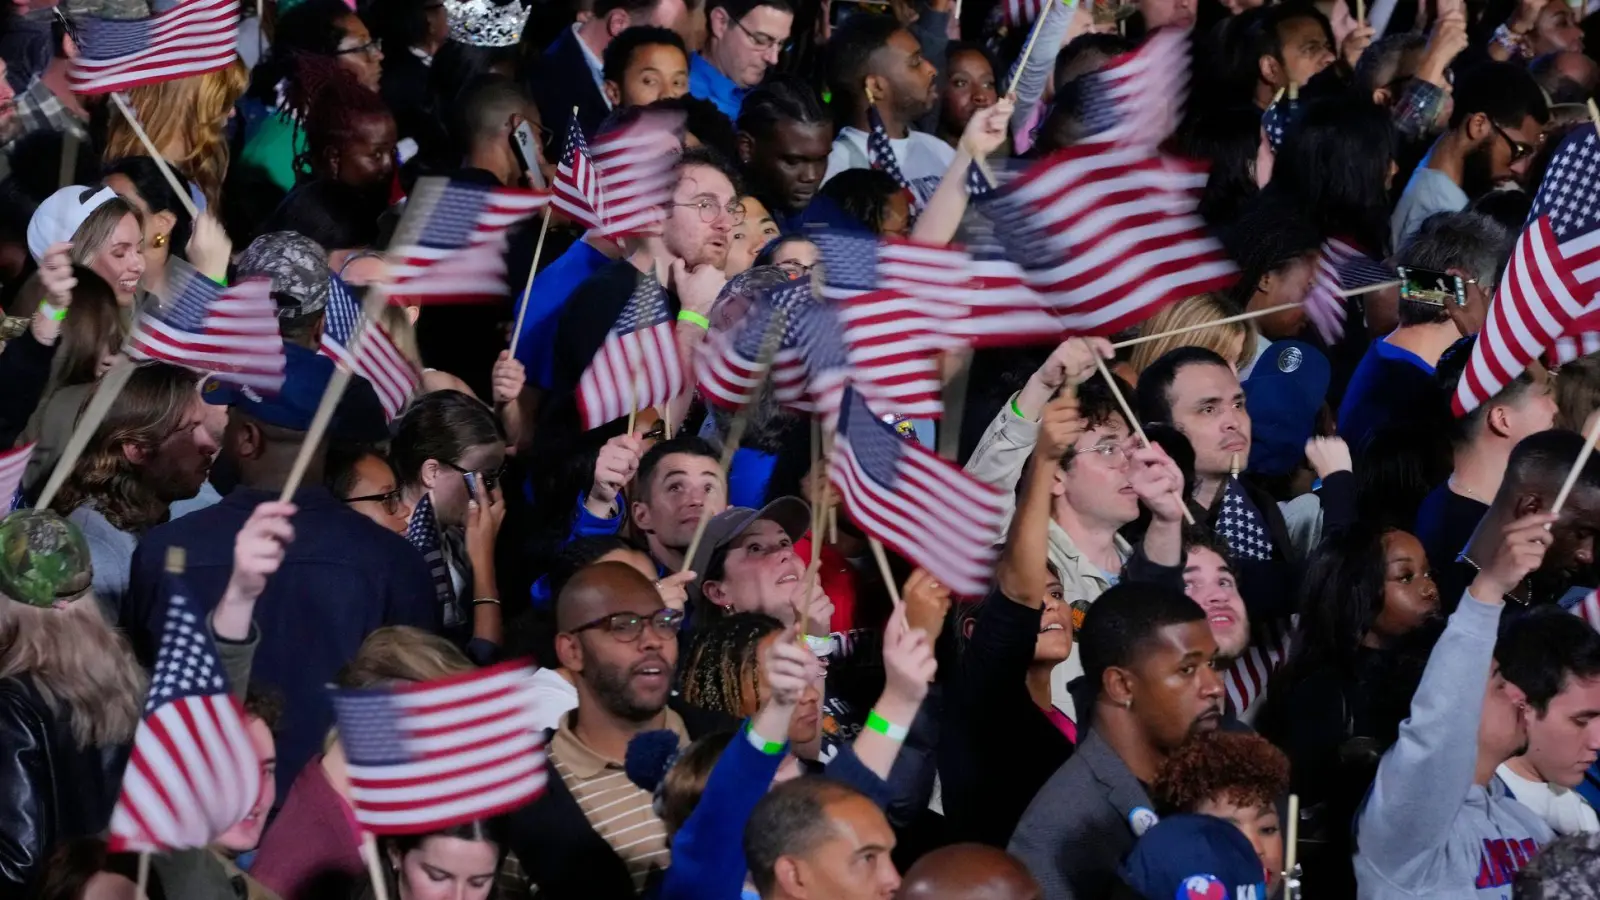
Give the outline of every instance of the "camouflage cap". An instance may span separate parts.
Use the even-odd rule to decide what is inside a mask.
[[[264,234],[254,240],[238,258],[237,278],[264,276],[271,277],[273,298],[278,303],[278,318],[296,318],[316,313],[326,308],[330,287],[330,271],[325,250],[311,239],[293,231],[281,231]]]

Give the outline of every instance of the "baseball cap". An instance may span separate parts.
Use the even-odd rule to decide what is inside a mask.
[[[201,389],[203,397],[208,404],[235,408],[262,422],[295,431],[307,432],[335,369],[331,359],[294,344],[285,344],[285,377],[282,389],[277,394],[268,394],[220,380],[215,376],[208,377]],[[373,429],[354,403],[352,390],[346,390],[329,424],[328,435],[337,440],[364,442],[373,440]],[[387,437],[387,432],[379,427],[378,436]]]
[[[1313,436],[1331,377],[1331,367],[1323,353],[1305,342],[1294,340],[1282,340],[1271,343],[1243,384],[1252,428],[1252,443],[1248,465],[1249,472],[1261,475],[1282,475],[1292,473],[1303,457],[1306,441]]]
[[[1180,814],[1163,819],[1143,834],[1121,868],[1121,876],[1126,885],[1147,900],[1267,900],[1265,870],[1251,844],[1238,827],[1220,818],[1202,815]]]
[[[239,257],[237,265],[237,280],[255,276],[271,277],[273,297],[278,304],[278,318],[296,318],[316,313],[326,307],[330,288],[330,270],[325,249],[309,238],[293,231],[278,231],[261,235],[252,242]]]
[[[43,201],[30,218],[26,233],[29,252],[36,263],[41,263],[45,253],[52,244],[72,240],[78,229],[89,216],[102,205],[118,198],[117,194],[107,187],[73,185],[59,189]]]
[[[810,529],[811,511],[809,505],[797,497],[788,496],[776,499],[758,510],[746,507],[732,507],[708,521],[705,534],[689,568],[696,573],[695,591],[704,580],[708,565],[717,551],[725,548],[758,521],[767,520],[776,522],[793,541],[798,540]]]

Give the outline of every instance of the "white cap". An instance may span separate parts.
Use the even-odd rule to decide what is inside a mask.
[[[57,190],[39,206],[30,219],[27,229],[27,242],[29,251],[35,262],[40,264],[48,248],[56,243],[72,240],[78,229],[95,210],[118,196],[110,187],[97,188],[73,185]]]

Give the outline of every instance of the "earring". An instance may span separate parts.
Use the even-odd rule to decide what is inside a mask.
[[[1130,698],[1122,702],[1122,707],[1126,710],[1131,710],[1133,703],[1131,698]]]
[[[875,93],[869,84],[865,84],[864,89],[865,97],[869,105],[875,105],[876,101],[876,97]]]
[[[162,248],[166,246],[168,241],[168,235],[164,234],[158,234],[153,237],[151,243],[156,248]]]

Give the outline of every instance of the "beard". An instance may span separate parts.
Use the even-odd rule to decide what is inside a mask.
[[[1493,190],[1496,186],[1491,158],[1492,138],[1483,142],[1468,152],[1463,161],[1462,191],[1471,199],[1476,199]]]
[[[596,664],[589,683],[603,707],[612,714],[627,721],[638,723],[646,722],[658,715],[664,706],[665,697],[659,702],[650,701],[638,696],[631,687],[631,674],[628,668]],[[672,670],[663,660],[661,664],[669,674]]]

